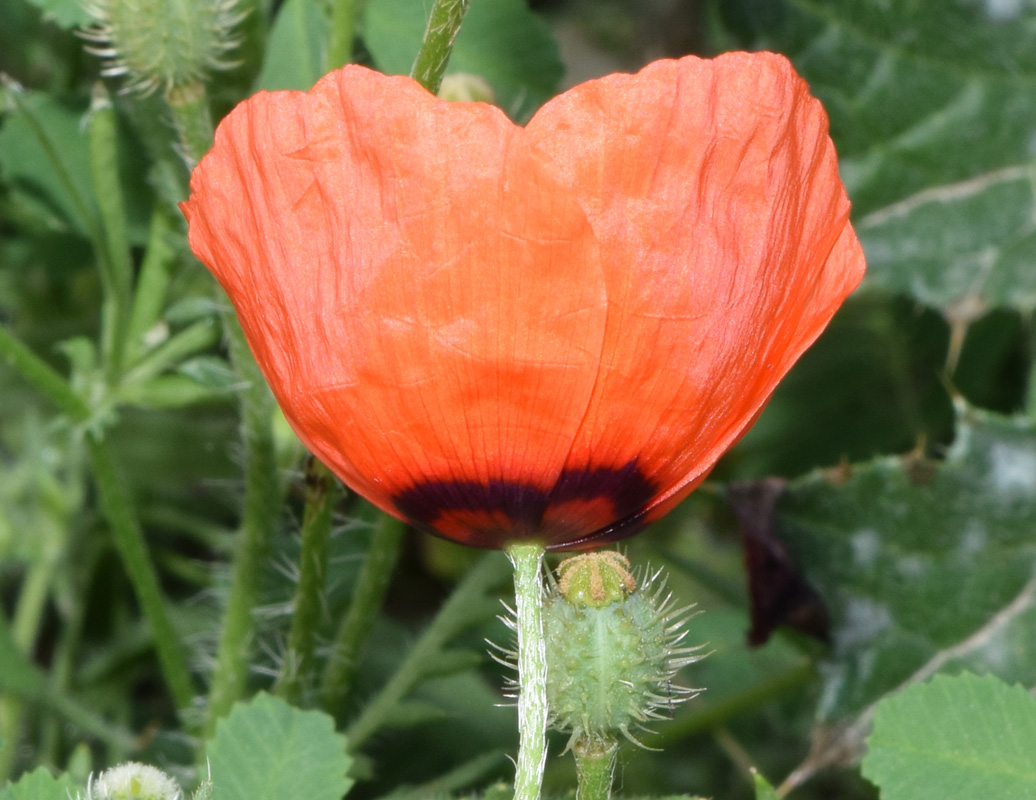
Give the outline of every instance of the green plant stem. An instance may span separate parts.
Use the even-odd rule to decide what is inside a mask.
[[[5,327],[0,326],[0,357],[24,379],[56,406],[59,411],[76,423],[86,422],[90,416],[90,409],[80,396],[75,393],[67,381],[55,370],[26,346]]]
[[[356,19],[362,12],[362,0],[334,0],[331,14],[329,39],[325,65],[327,71],[337,69],[351,62],[355,31]]]
[[[486,594],[506,577],[505,564],[493,554],[487,554],[465,576],[411,649],[406,658],[389,680],[366,706],[361,714],[346,730],[349,749],[356,752],[369,737],[391,721],[393,712],[398,709],[406,694],[431,670],[449,639],[474,622],[485,618],[487,609]]]
[[[610,800],[615,760],[618,749],[618,742],[610,739],[605,741],[579,742],[573,746],[573,753],[576,761],[577,777],[577,785],[576,800]]]
[[[519,686],[518,709],[519,749],[516,764],[514,800],[539,800],[546,755],[546,729],[548,710],[546,691],[546,648],[542,618],[543,592],[542,566],[544,547],[538,543],[519,543],[506,548],[513,565],[516,602],[516,626],[518,642],[518,666]]]
[[[214,130],[205,87],[200,81],[182,86],[175,87],[166,93],[166,101],[173,115],[183,155],[189,167],[193,167],[212,146]]]
[[[111,527],[116,546],[145,616],[151,625],[163,675],[178,709],[187,710],[193,701],[194,692],[186,659],[180,646],[180,641],[169,621],[155,570],[146,548],[142,531],[117,470],[108,444],[95,433],[88,432],[86,438],[94,477],[102,509]],[[90,409],[59,374],[4,328],[0,326],[0,356],[74,422],[85,423],[90,419]]]
[[[350,690],[360,656],[387,591],[392,573],[397,562],[406,525],[387,514],[381,514],[376,524],[371,542],[355,585],[349,607],[338,628],[325,667],[321,684],[322,705],[332,716],[337,716]]]
[[[171,271],[175,263],[175,254],[168,240],[173,230],[173,224],[169,213],[163,203],[156,203],[151,219],[147,246],[136,283],[126,337],[126,363],[130,366],[135,364],[143,347],[146,334],[158,321],[164,307]]]
[[[270,552],[275,525],[281,501],[272,428],[273,398],[249,350],[237,318],[226,316],[224,320],[231,360],[246,386],[241,393],[242,434],[245,454],[245,496],[238,544],[234,556],[231,582],[210,692],[205,731],[210,737],[218,721],[228,714],[234,703],[243,696],[247,681],[255,626],[252,611],[257,604],[260,577]]]
[[[210,319],[202,319],[177,333],[145,355],[131,370],[125,373],[123,383],[129,385],[146,381],[158,375],[186,358],[210,347],[220,340],[220,331],[217,323]]]
[[[470,4],[470,0],[435,0],[428,21],[421,46],[411,71],[411,77],[433,94],[438,92],[451,54],[454,42]]]
[[[169,620],[156,573],[145,544],[144,537],[125,487],[125,481],[120,477],[108,444],[93,434],[87,434],[86,440],[101,507],[110,526],[114,541],[144,614],[151,626],[160,665],[164,677],[177,708],[182,712],[189,710],[194,700],[194,689],[180,639]]]
[[[116,118],[110,97],[102,83],[98,82],[94,89],[88,125],[91,176],[100,217],[101,234],[104,238],[105,251],[99,255],[104,293],[102,312],[101,350],[108,382],[113,385],[121,374],[127,338],[126,331],[132,298],[132,266],[126,227],[126,210],[119,173]]]
[[[297,703],[302,695],[303,681],[311,666],[316,630],[319,623],[326,584],[327,552],[334,506],[338,495],[336,482],[328,469],[315,459],[311,458],[306,471],[307,490],[301,532],[301,546],[298,585],[294,601],[293,617],[288,639],[287,651],[275,692],[290,702]]]

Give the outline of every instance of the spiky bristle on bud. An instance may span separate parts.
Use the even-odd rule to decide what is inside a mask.
[[[226,56],[240,42],[233,32],[244,15],[238,10],[238,0],[85,0],[84,5],[96,24],[80,34],[91,43],[86,49],[106,60],[101,73],[106,76],[125,76],[125,90],[149,93],[159,88],[168,91],[204,80],[209,71],[226,69],[235,65]]]
[[[658,572],[638,582],[628,570],[629,562],[620,554],[608,551],[581,555],[562,563],[558,570],[560,579],[545,599],[544,620],[548,669],[548,698],[553,728],[571,733],[570,746],[574,748],[612,741],[619,732],[636,743],[633,732],[649,721],[670,715],[672,707],[698,692],[672,684],[679,669],[701,658],[700,647],[683,646],[690,608],[678,608]]]

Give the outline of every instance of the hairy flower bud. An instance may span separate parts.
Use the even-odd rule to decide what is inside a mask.
[[[158,88],[168,91],[203,80],[209,71],[229,68],[234,64],[226,60],[226,54],[239,44],[232,31],[244,16],[237,9],[237,0],[85,0],[85,7],[97,23],[81,35],[92,44],[87,49],[107,61],[101,73],[106,76],[126,76],[126,91],[138,90],[148,94]]]
[[[182,791],[176,780],[155,767],[136,762],[128,762],[104,771],[95,779],[91,779],[88,785],[85,800],[182,800]]]
[[[638,586],[625,557],[615,551],[602,551],[569,558],[558,567],[559,581],[545,601],[544,618],[548,671],[547,691],[553,727],[571,733],[570,746],[577,749],[605,745],[619,733],[636,742],[630,731],[664,715],[673,706],[697,692],[671,683],[680,668],[699,659],[698,647],[682,647],[689,608],[674,609],[674,602],[657,572]]]

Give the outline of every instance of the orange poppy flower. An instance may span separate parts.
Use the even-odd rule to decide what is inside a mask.
[[[581,549],[624,537],[663,514],[694,489],[759,414],[778,381],[820,333],[865,268],[822,109],[786,60],[779,55],[734,53],[710,61],[691,58],[653,63],[635,75],[614,75],[577,86],[548,103],[522,128],[489,104],[442,102],[406,77],[388,77],[354,65],[326,75],[311,91],[262,93],[241,104],[219,126],[214,147],[191,176],[192,197],[183,205],[192,249],[221,282],[237,311],[249,343],[288,419],[304,443],[348,485],[384,510],[425,530],[473,546],[498,547],[533,537],[553,549]]]

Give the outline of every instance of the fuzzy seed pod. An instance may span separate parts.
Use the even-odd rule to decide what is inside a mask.
[[[236,9],[238,0],[85,0],[85,7],[97,23],[81,35],[90,42],[88,50],[106,61],[101,73],[106,76],[126,76],[125,90],[147,94],[159,88],[168,91],[202,81],[209,71],[231,68],[234,64],[225,57],[239,42],[232,32],[244,15]]]
[[[579,555],[562,563],[558,570],[560,579],[545,601],[544,618],[548,671],[547,690],[553,728],[571,733],[570,748],[584,748],[612,741],[618,732],[636,743],[631,731],[669,714],[672,707],[698,691],[671,684],[680,668],[699,659],[699,647],[682,647],[689,608],[674,609],[674,602],[657,572],[638,587],[625,557],[615,551]]]

